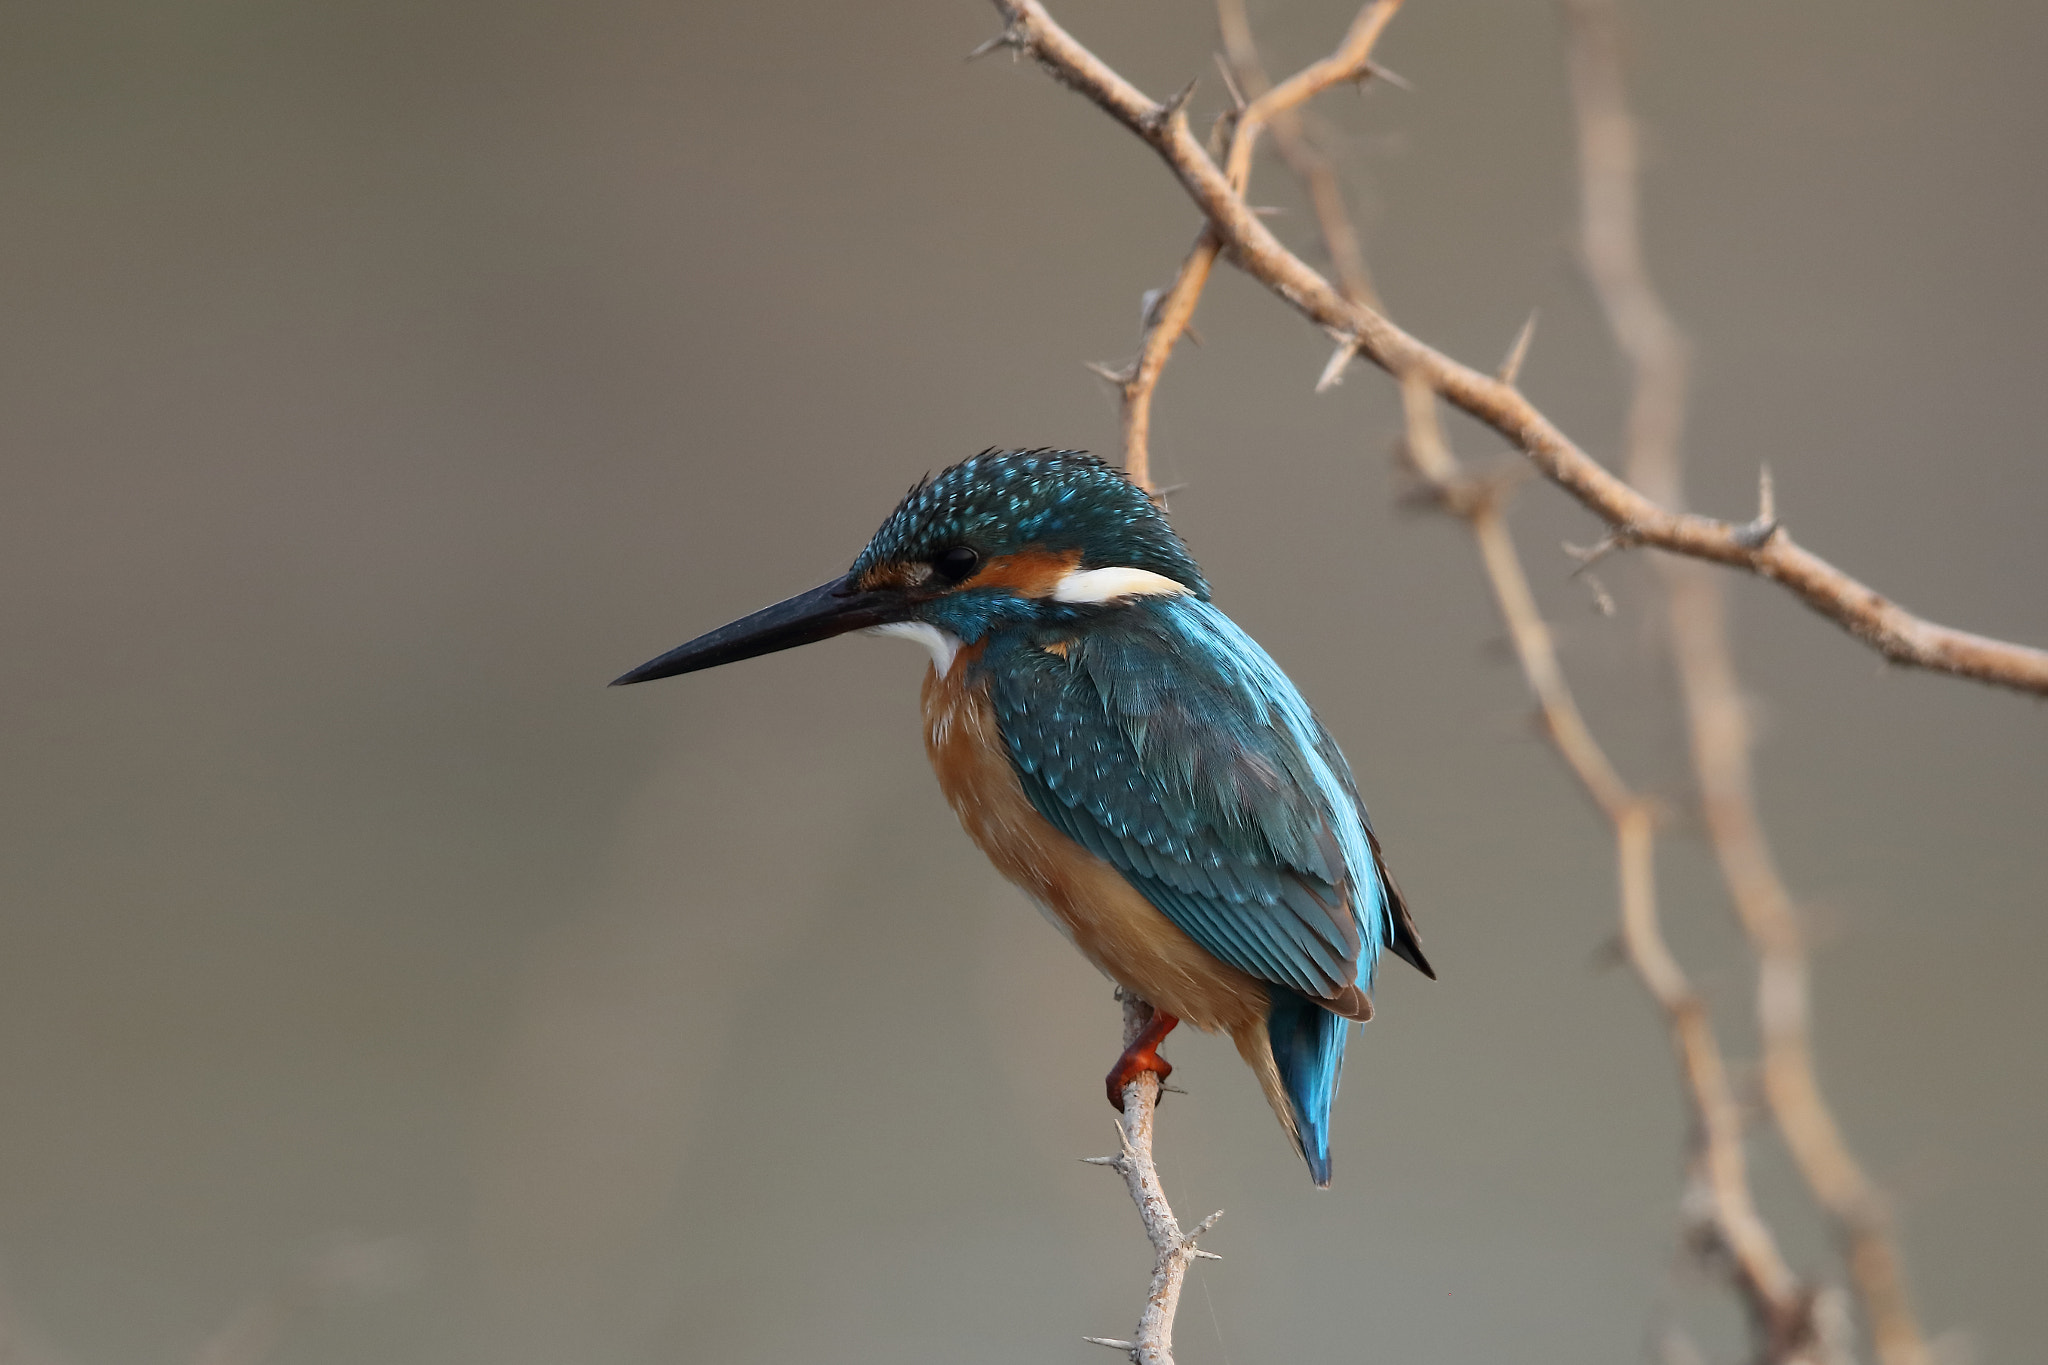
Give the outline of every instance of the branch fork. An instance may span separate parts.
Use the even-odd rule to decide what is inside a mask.
[[[1203,276],[1219,251],[1319,326],[1359,340],[1359,353],[1394,376],[1420,375],[1435,394],[1501,433],[1546,476],[1610,525],[1633,527],[1641,544],[1752,572],[1786,588],[1809,606],[1894,661],[2048,696],[2048,651],[1942,626],[1913,614],[1801,546],[1779,528],[1755,546],[1738,539],[1740,525],[1669,508],[1600,464],[1509,383],[1463,365],[1403,330],[1366,299],[1336,287],[1278,240],[1243,197],[1259,128],[1314,94],[1369,68],[1370,45],[1398,7],[1398,0],[1375,0],[1361,10],[1338,53],[1254,98],[1241,114],[1222,168],[1188,131],[1175,101],[1154,102],[1055,23],[1040,0],[993,0],[1006,25],[1006,40],[1033,56],[1056,80],[1090,99],[1155,150],[1206,219]]]

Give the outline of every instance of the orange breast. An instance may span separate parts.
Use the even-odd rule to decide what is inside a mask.
[[[1269,1004],[1265,984],[1209,955],[1128,883],[1118,870],[1060,833],[1031,806],[1012,767],[985,688],[967,681],[979,646],[962,649],[947,674],[928,671],[922,694],[928,754],[945,796],[971,837],[1003,874],[1039,902],[1082,952],[1105,974],[1159,1008],[1205,1030],[1227,1029],[1235,1035],[1262,1024]]]

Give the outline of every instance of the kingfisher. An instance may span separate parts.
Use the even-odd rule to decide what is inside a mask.
[[[1229,1034],[1318,1187],[1330,1184],[1329,1125],[1351,1022],[1370,1020],[1376,967],[1388,949],[1434,979],[1342,751],[1265,649],[1212,604],[1210,587],[1157,502],[1113,467],[1079,450],[989,450],[919,481],[883,523],[845,575],[696,638],[620,676],[614,687],[689,673],[857,631],[908,638],[931,651],[921,695],[925,748],[944,795],[971,838],[1103,974],[1153,1007],[1152,1019],[1104,1078],[1112,1106],[1140,1073],[1171,1074],[1157,1048],[1178,1022]]]

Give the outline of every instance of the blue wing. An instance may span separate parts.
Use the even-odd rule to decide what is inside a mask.
[[[1397,890],[1385,875],[1347,764],[1294,686],[1256,642],[1207,602],[1185,597],[1137,604],[1079,634],[1061,655],[1023,641],[985,656],[997,720],[1026,795],[1050,823],[1116,867],[1146,898],[1220,961],[1358,1018],[1371,1012],[1365,999],[1381,949],[1413,942]]]

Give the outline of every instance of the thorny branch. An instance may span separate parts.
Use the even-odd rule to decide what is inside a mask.
[[[1725,1258],[1749,1312],[1763,1360],[1773,1365],[1825,1365],[1845,1357],[1826,1301],[1794,1275],[1755,1206],[1747,1173],[1742,1112],[1704,1006],[1661,934],[1655,883],[1656,806],[1621,777],[1585,722],[1563,672],[1505,520],[1503,484],[1469,475],[1446,445],[1437,418],[1435,396],[1420,377],[1403,382],[1407,460],[1441,507],[1469,524],[1519,664],[1536,698],[1547,736],[1614,830],[1620,898],[1622,952],[1668,1022],[1693,1120],[1692,1182],[1701,1244]]]
[[[1443,382],[1449,362],[1384,324],[1381,338],[1409,346],[1409,367],[1400,370],[1410,462],[1440,506],[1468,522],[1550,739],[1615,830],[1624,955],[1668,1019],[1695,1122],[1691,1196],[1700,1247],[1725,1259],[1755,1324],[1761,1359],[1776,1363],[1846,1360],[1846,1331],[1833,1295],[1801,1283],[1753,1205],[1743,1146],[1743,1117],[1703,1005],[1660,934],[1653,859],[1658,810],[1620,777],[1579,712],[1503,517],[1510,480],[1471,477],[1448,450],[1435,414],[1438,393],[1502,430],[1502,424]],[[1807,967],[1793,903],[1777,873],[1755,811],[1745,719],[1732,666],[1719,581],[1694,559],[1659,558],[1671,599],[1671,632],[1709,834],[1760,967],[1758,1010],[1764,1046],[1764,1085],[1774,1116],[1815,1196],[1835,1219],[1882,1365],[1924,1365],[1930,1356],[1911,1312],[1883,1201],[1848,1151],[1815,1083],[1806,1029]],[[1637,220],[1635,127],[1624,102],[1613,0],[1565,0],[1581,162],[1582,246],[1589,275],[1634,377],[1626,431],[1627,485],[1600,471],[1590,493],[1623,492],[1676,515],[1683,507],[1680,450],[1689,365],[1685,343],[1648,281]],[[1237,237],[1203,197],[1203,164],[1183,164],[1185,91],[1135,124],[1118,109],[1133,93],[1032,6],[997,4],[1011,21],[1000,41],[1034,53],[1056,76],[1093,97],[1160,150],[1209,216],[1174,285],[1148,306],[1144,353],[1117,381],[1124,387],[1126,459],[1134,478],[1147,487],[1150,394],[1222,251],[1314,317],[1319,300],[1290,294],[1283,270],[1262,271],[1245,247],[1279,252],[1281,266],[1300,265],[1273,241]],[[1264,74],[1240,0],[1217,0],[1233,109],[1219,123],[1211,146],[1224,148],[1229,209],[1241,209],[1258,133],[1265,127],[1308,193],[1345,299],[1369,314],[1380,311],[1334,171],[1303,131],[1297,106],[1330,85],[1371,75],[1370,52],[1400,0],[1367,3],[1336,53],[1275,87]],[[1817,608],[1870,639],[1868,601],[1832,610],[1762,557],[1775,544],[1785,550],[1765,469],[1757,518],[1743,525],[1715,524],[1762,575],[1789,582]],[[1582,557],[1586,562],[1633,544],[1660,544],[1703,559],[1726,558],[1646,533],[1641,522],[1609,517],[1610,535]],[[1399,346],[1374,348],[1364,326],[1344,334],[1317,388],[1328,388],[1361,350],[1386,367]],[[1526,422],[1507,434],[1544,470],[1604,516],[1608,505],[1544,464],[1544,430]],[[2018,678],[1916,657],[1914,661],[2025,688],[2028,650],[1982,641],[2022,664]],[[1511,395],[1534,328],[1531,317],[1494,380]],[[1035,48],[1020,21],[1039,20],[1059,42]],[[1146,1219],[1162,1260],[1181,1242]],[[1150,1107],[1139,1101],[1130,1108],[1149,1140]],[[1126,1019],[1130,1037],[1145,1019],[1135,1003]]]
[[[1204,227],[1169,288],[1148,302],[1141,324],[1142,337],[1139,356],[1123,370],[1095,364],[1090,368],[1118,388],[1126,473],[1136,485],[1156,494],[1150,470],[1149,447],[1150,416],[1153,394],[1175,345],[1186,331],[1218,253],[1220,243],[1212,230]]]
[[[1432,392],[1499,432],[1544,474],[1605,521],[1617,546],[1649,546],[1749,571],[1785,587],[1812,608],[1895,661],[2048,696],[2048,651],[1954,629],[1918,617],[1794,542],[1782,526],[1731,522],[1670,509],[1598,464],[1512,385],[1454,360],[1405,332],[1365,301],[1348,298],[1280,242],[1186,126],[1186,89],[1163,103],[1144,94],[1055,23],[1038,0],[993,0],[1006,26],[994,43],[1029,55],[1056,79],[1090,99],[1154,149],[1203,213],[1221,253],[1333,335],[1345,360],[1355,351],[1396,377],[1418,376]],[[1268,92],[1269,97],[1300,83],[1321,88],[1366,71],[1363,58],[1346,68],[1343,59],[1373,10],[1392,10],[1392,4],[1367,5],[1339,53]]]
[[[1307,191],[1339,286],[1346,297],[1384,311],[1374,289],[1357,232],[1346,204],[1339,179],[1330,160],[1313,141],[1298,109],[1275,111],[1267,120],[1278,154]],[[1227,68],[1238,90],[1258,96],[1271,86],[1254,43],[1242,0],[1219,0],[1217,9]]]
[[[1810,1191],[1833,1220],[1881,1365],[1927,1365],[1930,1354],[1911,1306],[1885,1203],[1849,1149],[1820,1091],[1813,1067],[1808,1025],[1809,970],[1796,908],[1778,870],[1758,816],[1750,760],[1750,732],[1732,657],[1721,582],[1698,563],[1659,558],[1669,597],[1668,634],[1683,699],[1705,825],[1738,917],[1759,963],[1757,1014],[1763,1053],[1763,1088],[1773,1116]],[[1683,506],[1681,434],[1686,403],[1688,355],[1682,338],[1656,293],[1643,258],[1638,211],[1637,132],[1625,98],[1618,17],[1613,0],[1568,0],[1571,86],[1578,128],[1583,253],[1596,293],[1635,376],[1625,435],[1628,479],[1667,507]]]
[[[1374,0],[1363,7],[1336,51],[1255,97],[1239,116],[1226,165],[1229,187],[1241,197],[1247,187],[1256,143],[1264,128],[1278,118],[1289,116],[1303,103],[1333,86],[1361,81],[1371,74],[1371,51],[1398,9],[1402,0]]]
[[[1087,1336],[1086,1341],[1126,1352],[1134,1365],[1172,1365],[1172,1329],[1187,1270],[1195,1259],[1221,1259],[1196,1244],[1223,1215],[1220,1209],[1184,1232],[1166,1199],[1152,1155],[1153,1124],[1161,1085],[1158,1075],[1144,1071],[1123,1088],[1123,1113],[1119,1121],[1120,1151],[1115,1156],[1086,1159],[1092,1164],[1110,1167],[1121,1175],[1138,1210],[1156,1257],[1144,1308],[1133,1340]],[[1152,1019],[1152,1006],[1119,990],[1123,1010],[1125,1047],[1135,1041]]]
[[[1296,113],[1300,105],[1333,85],[1364,80],[1371,75],[1370,52],[1402,0],[1376,0],[1364,8],[1337,54],[1302,71],[1279,86],[1268,88],[1253,53],[1249,63],[1238,63],[1239,79],[1256,74],[1257,96],[1219,120],[1217,135],[1227,139],[1230,186],[1241,197],[1248,183],[1254,149],[1262,130],[1271,125],[1281,146],[1294,149],[1289,159],[1308,156]],[[1152,491],[1149,440],[1151,404],[1156,387],[1172,352],[1188,326],[1225,238],[1213,223],[1202,228],[1170,287],[1148,302],[1142,319],[1140,355],[1127,368],[1091,367],[1119,389],[1126,472],[1136,484]],[[1330,202],[1317,208],[1326,226],[1334,219],[1349,224],[1332,174],[1322,178]],[[1353,234],[1341,261],[1356,262],[1355,297],[1373,298]],[[1174,98],[1171,118],[1178,119],[1191,85]]]

